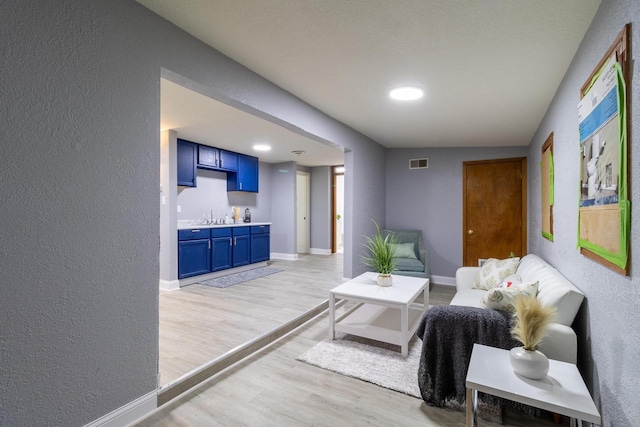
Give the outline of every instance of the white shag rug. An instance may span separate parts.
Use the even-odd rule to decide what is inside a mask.
[[[418,370],[421,353],[422,341],[414,335],[409,345],[409,355],[405,358],[400,355],[400,347],[349,335],[336,333],[336,340],[325,339],[295,359],[297,360],[338,373],[372,383],[382,387],[403,393],[414,397],[421,398],[418,382]]]

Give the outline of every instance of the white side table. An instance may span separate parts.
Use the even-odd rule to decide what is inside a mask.
[[[601,421],[600,415],[584,382],[576,366],[569,363],[551,360],[549,372],[546,378],[539,380],[534,380],[523,377],[514,373],[509,360],[509,351],[478,344],[474,344],[466,380],[466,426],[473,427],[476,423],[477,395],[478,391],[560,414],[570,417],[572,427],[580,420],[599,425]]]

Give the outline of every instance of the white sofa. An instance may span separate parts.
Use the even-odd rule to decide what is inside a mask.
[[[546,305],[554,306],[557,310],[555,322],[550,325],[548,333],[538,349],[550,358],[575,364],[577,360],[577,337],[571,326],[584,298],[584,294],[549,264],[536,255],[530,254],[522,258],[517,268],[516,272],[521,278],[523,282],[538,281],[539,285],[537,297]],[[486,291],[472,288],[476,275],[481,267],[460,267],[456,273],[456,284],[457,292],[450,304],[454,305],[486,308],[481,301],[482,297]]]

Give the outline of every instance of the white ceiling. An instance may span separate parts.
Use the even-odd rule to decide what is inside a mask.
[[[261,161],[272,163],[295,161],[301,165],[310,167],[343,165],[344,156],[342,151],[301,136],[282,127],[185,88],[167,80],[161,78],[161,130],[171,129],[177,131],[178,137],[195,142],[259,157]],[[271,152],[258,152],[253,150],[253,144],[266,144],[272,147]],[[293,150],[301,150],[306,152],[300,155],[292,154]]]
[[[328,114],[388,147],[512,146],[528,145],[602,0],[228,0],[138,0],[142,4],[223,53]],[[388,90],[404,83],[425,88],[426,96],[421,100],[402,104],[388,98]]]

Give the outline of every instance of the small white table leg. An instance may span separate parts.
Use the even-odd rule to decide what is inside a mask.
[[[409,309],[408,305],[403,305],[401,309],[401,341],[402,339],[401,348],[401,354],[404,358],[408,356],[408,344],[409,340],[408,333],[408,313]]]
[[[334,340],[335,338],[335,297],[333,293],[329,293],[329,339]]]

